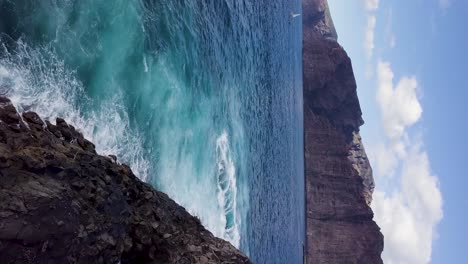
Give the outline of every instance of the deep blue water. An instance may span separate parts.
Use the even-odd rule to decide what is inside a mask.
[[[12,1],[0,0],[1,57],[0,62],[0,92],[7,94],[21,110],[33,110],[50,119],[60,116],[81,129],[96,145],[100,154],[117,154],[121,162],[128,163],[139,177],[167,193],[190,212],[199,217],[204,225],[216,235],[229,241],[248,254],[255,263],[301,263],[304,232],[304,215],[301,41],[302,33],[300,19],[291,19],[290,12],[300,12],[300,1],[198,0],[76,0]]]

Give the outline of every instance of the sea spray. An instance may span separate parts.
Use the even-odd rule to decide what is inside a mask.
[[[223,211],[223,215],[221,217],[222,222],[225,224],[225,231],[223,235],[224,238],[232,242],[235,246],[239,246],[240,239],[239,228],[239,221],[237,209],[237,195],[236,172],[236,168],[231,156],[231,151],[230,149],[228,135],[226,131],[223,131],[221,135],[216,139],[217,169],[218,202]]]
[[[9,53],[4,46],[0,62],[0,93],[10,98],[20,112],[29,111],[37,112],[41,117],[54,122],[57,117],[64,118],[83,133],[85,137],[96,143],[97,152],[103,155],[113,154],[119,156],[119,161],[128,163],[136,175],[143,180],[147,179],[149,168],[149,162],[144,156],[142,141],[137,132],[130,128],[128,115],[122,107],[122,95],[117,94],[113,97],[108,99],[97,109],[85,113],[82,108],[90,108],[90,99],[85,93],[81,82],[76,79],[74,72],[67,69],[63,61],[59,59],[52,49],[44,48],[31,48],[19,39],[14,53]]]

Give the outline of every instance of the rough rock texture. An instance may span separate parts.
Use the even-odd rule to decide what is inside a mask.
[[[0,262],[5,264],[14,263],[113,263],[249,263],[247,257],[223,240],[216,238],[201,225],[198,219],[190,215],[165,194],[154,190],[151,186],[140,181],[126,165],[117,164],[113,157],[105,157],[97,155],[93,144],[85,139],[76,129],[61,119],[56,119],[56,125],[41,120],[37,114],[30,112],[19,115],[14,107],[7,98],[0,97]]]
[[[379,228],[373,220],[373,213],[369,206],[374,186],[371,169],[359,135],[359,127],[363,124],[362,115],[356,91],[356,84],[350,59],[344,50],[337,42],[337,38],[326,0],[302,0],[303,9],[304,121],[306,196],[306,228],[307,232],[306,263],[383,263],[380,256],[383,249],[383,238]]]

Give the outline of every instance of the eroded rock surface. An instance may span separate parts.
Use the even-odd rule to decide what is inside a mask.
[[[0,262],[5,264],[16,263],[122,263],[249,263],[248,258],[227,242],[215,237],[202,226],[197,218],[193,217],[163,193],[140,181],[132,172],[128,166],[115,163],[115,157],[106,157],[97,155],[93,144],[87,140],[77,130],[62,119],[56,119],[56,125],[44,121],[35,113],[29,112],[19,115],[8,98],[0,97]]]
[[[306,228],[307,232],[306,261],[311,264],[330,263],[382,263],[383,238],[379,228],[373,220],[373,213],[369,205],[372,199],[372,193],[374,186],[372,171],[359,135],[359,128],[363,123],[351,61],[344,50],[338,43],[336,34],[326,0],[302,0],[303,9],[304,124],[306,195]]]

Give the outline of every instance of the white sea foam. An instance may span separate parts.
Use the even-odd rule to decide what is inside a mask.
[[[148,67],[146,56],[143,56],[143,60],[144,70],[145,73],[148,73],[149,68]]]
[[[195,116],[191,106],[193,99],[190,92],[176,72],[169,66],[165,64],[165,60],[160,59],[158,65],[152,68],[159,77],[158,80],[165,80],[158,88],[161,95],[153,97],[153,103],[161,107],[157,135],[158,140],[156,144],[159,155],[156,161],[157,173],[154,182],[162,191],[167,193],[178,203],[185,207],[189,213],[199,217],[204,226],[216,236],[228,240],[236,247],[240,247],[240,218],[237,213],[237,204],[228,204],[232,199],[235,203],[237,194],[235,179],[236,175],[235,161],[232,157],[227,132],[217,134],[214,130],[215,125],[212,118],[213,104],[208,97],[201,101],[205,106],[198,109]],[[227,225],[227,215],[233,212],[234,225]],[[221,181],[229,183],[230,187],[225,190],[219,190]],[[220,167],[222,163],[226,170],[226,176],[220,175]]]
[[[9,54],[4,47],[4,55],[0,59],[0,94],[4,94],[10,98],[19,111],[36,111],[43,119],[54,121],[56,117],[61,117],[81,131],[86,137],[96,144],[97,152],[103,155],[115,154],[123,162],[129,164],[135,174],[144,181],[147,177],[150,163],[145,159],[141,139],[130,127],[128,115],[124,108],[121,94],[117,90],[114,97],[101,103],[96,109],[89,111],[85,114],[82,110],[83,104],[90,103],[90,99],[86,97],[83,86],[75,77],[75,73],[67,69],[62,61],[57,58],[52,50],[44,48],[31,48],[19,40],[15,54]]]
[[[237,197],[236,174],[236,168],[231,156],[228,134],[225,130],[217,139],[216,142],[217,170],[218,203],[221,208],[222,208],[223,214],[222,218],[225,229],[223,236],[237,247],[239,247],[240,240],[239,227],[239,219],[237,215]]]

